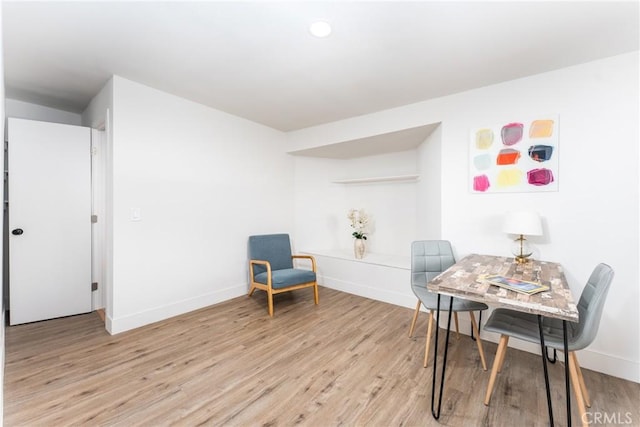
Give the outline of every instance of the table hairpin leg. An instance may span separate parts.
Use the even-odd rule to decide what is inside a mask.
[[[567,330],[567,324],[566,320],[563,320],[563,342],[564,348],[565,370],[565,387],[566,399],[567,421],[567,425],[571,427],[571,417],[570,394],[570,385],[569,362]]]
[[[548,375],[547,364],[546,347],[544,342],[543,325],[542,316],[537,314],[538,320],[542,358],[544,374],[546,390],[548,408],[550,427],[554,427],[553,412],[551,399],[549,379]]]
[[[570,391],[569,357],[568,350],[567,325],[566,320],[563,320],[563,344],[565,368],[565,383],[566,405],[567,426],[571,426],[571,414]],[[549,383],[547,367],[547,361],[548,357],[547,352],[547,348],[544,343],[542,316],[538,315],[539,330],[540,336],[544,372],[548,406],[550,423],[551,427],[554,425]],[[554,361],[551,363],[555,363],[556,355],[556,351],[554,348]]]
[[[441,407],[445,377],[446,364],[449,341],[452,312],[453,298],[450,296],[450,301],[448,315],[447,328],[443,363],[442,372],[439,390],[438,403],[437,412],[435,409],[435,394],[437,370],[438,342],[439,320],[441,296],[438,292],[437,297],[436,324],[433,369],[432,386],[431,409],[432,414],[435,419],[439,419],[441,411]]]
[[[554,347],[553,352],[553,359],[549,357],[548,351],[548,347],[545,347],[545,352],[548,362],[552,364],[555,364],[557,360],[557,351]]]

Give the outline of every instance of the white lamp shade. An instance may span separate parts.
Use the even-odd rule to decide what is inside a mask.
[[[534,236],[539,236],[543,234],[542,225],[540,217],[536,212],[526,211],[515,211],[513,212],[508,212],[505,217],[503,228],[503,233],[512,234]]]

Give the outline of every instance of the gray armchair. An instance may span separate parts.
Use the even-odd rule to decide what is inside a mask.
[[[590,400],[575,351],[585,348],[592,343],[597,333],[604,303],[614,275],[612,268],[606,264],[600,263],[592,272],[578,302],[579,322],[567,322],[567,337],[569,356],[569,371],[582,421],[586,420],[586,408],[591,406]],[[501,334],[499,344],[494,361],[484,403],[488,406],[494,386],[497,374],[501,371],[510,336],[529,342],[540,343],[540,337],[538,319],[536,315],[504,309],[496,309],[491,315],[484,327],[485,330]],[[562,320],[550,318],[544,318],[542,322],[545,346],[560,350],[564,349]]]
[[[437,309],[437,295],[426,288],[427,283],[455,263],[454,257],[450,242],[443,240],[430,240],[426,241],[416,241],[412,243],[411,266],[411,288],[418,299],[408,336],[412,336],[421,305],[428,310],[428,324],[423,367],[427,366],[431,338],[433,326],[433,314]],[[485,358],[478,328],[473,311],[481,311],[489,308],[486,304],[471,301],[457,298],[453,298],[452,312],[455,316],[456,329],[458,332],[458,323],[457,312],[469,312],[472,325],[472,330],[475,334],[478,349],[483,369],[487,370]],[[451,297],[441,296],[441,309],[449,307]]]
[[[314,257],[309,255],[292,255],[289,234],[251,235],[248,242],[249,250],[250,289],[247,296],[251,296],[256,289],[265,290],[267,294],[269,315],[273,316],[274,311],[273,302],[273,295],[294,290],[310,287],[314,287],[314,301],[317,305],[319,301],[316,273],[316,265]],[[308,259],[311,264],[311,270],[294,268],[293,259]]]

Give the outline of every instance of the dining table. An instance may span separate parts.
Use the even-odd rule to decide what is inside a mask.
[[[516,262],[514,258],[494,255],[470,254],[461,259],[428,283],[427,288],[438,295],[437,305],[431,404],[431,413],[436,420],[440,417],[444,389],[451,320],[451,306],[441,308],[448,311],[445,340],[439,389],[436,396],[439,320],[441,307],[440,300],[442,295],[482,302],[495,308],[503,308],[537,315],[540,333],[540,347],[546,390],[547,402],[550,425],[554,424],[548,373],[546,348],[542,331],[543,317],[562,319],[564,338],[565,384],[567,425],[571,426],[570,387],[567,336],[567,322],[578,322],[579,314],[561,264],[555,262],[534,260],[530,259],[523,263]],[[549,289],[533,294],[526,294],[489,283],[488,276],[495,275],[542,284]]]

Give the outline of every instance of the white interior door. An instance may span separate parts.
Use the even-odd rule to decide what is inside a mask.
[[[91,311],[91,189],[90,128],[10,118],[8,122],[9,213],[9,301],[11,325],[83,313]]]

